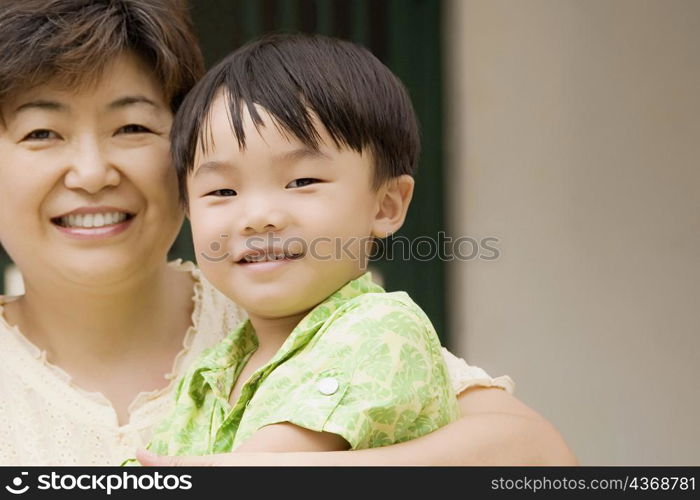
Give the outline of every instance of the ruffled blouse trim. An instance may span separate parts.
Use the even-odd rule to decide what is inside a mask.
[[[448,368],[455,393],[458,394],[472,387],[494,387],[504,389],[508,394],[513,394],[515,390],[515,384],[511,377],[505,375],[493,378],[484,370],[476,366],[468,365],[464,359],[459,358],[442,346],[443,357]]]
[[[193,307],[190,325],[184,336],[182,349],[174,358],[170,372],[164,375],[165,379],[171,382],[165,387],[151,391],[145,391],[138,394],[131,403],[128,408],[130,420],[121,427],[130,427],[132,420],[132,416],[137,410],[148,402],[161,396],[171,390],[179,377],[187,355],[190,351],[194,338],[197,333],[201,315],[203,288],[200,272],[192,262],[183,262],[181,258],[168,264],[179,271],[189,272],[194,282],[192,299]],[[10,302],[15,297],[6,297],[0,296],[0,326],[11,333],[14,338],[23,349],[51,372],[60,380],[85,398],[113,409],[112,403],[104,394],[98,391],[88,391],[75,384],[70,374],[61,368],[48,361],[46,351],[40,349],[33,343],[19,330],[18,326],[9,324],[4,315],[4,305]]]
[[[184,336],[182,348],[174,358],[170,372],[164,375],[165,379],[170,381],[166,387],[152,391],[142,392],[138,394],[134,400],[129,406],[128,410],[131,415],[135,410],[149,401],[157,398],[165,393],[170,391],[180,376],[183,369],[186,358],[190,351],[194,338],[197,333],[200,322],[202,303],[203,289],[200,271],[196,267],[193,262],[178,259],[168,264],[180,271],[189,273],[194,281],[192,301],[193,305],[193,309],[191,317],[190,325]]]

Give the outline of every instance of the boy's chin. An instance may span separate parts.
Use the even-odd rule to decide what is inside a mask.
[[[243,306],[248,315],[251,319],[274,320],[279,320],[294,317],[299,320],[314,307],[313,306],[304,308],[305,307],[275,308],[274,309],[268,308],[260,308],[259,306],[254,308],[247,308]]]
[[[301,315],[308,312],[325,300],[334,292],[356,277],[359,272],[334,272],[330,270],[323,270],[323,272],[309,273],[299,276],[294,279],[277,279],[262,283],[249,282],[244,285],[242,279],[237,281],[238,289],[243,293],[225,293],[232,300],[245,310],[249,316],[265,319],[278,319]]]
[[[249,295],[234,297],[230,298],[245,310],[251,319],[258,318],[266,320],[270,320],[287,318],[295,316],[303,316],[317,305],[320,301],[313,297],[305,297],[300,295],[298,290],[296,294],[288,291],[279,290],[279,293],[272,293]]]

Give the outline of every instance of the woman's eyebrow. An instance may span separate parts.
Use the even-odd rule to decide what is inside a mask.
[[[40,99],[23,103],[15,109],[13,114],[17,115],[23,112],[34,109],[57,112],[67,112],[69,107],[57,101],[45,100]],[[117,109],[138,104],[146,104],[153,107],[159,107],[154,101],[144,96],[138,95],[120,97],[112,102],[108,105],[108,109]]]
[[[64,112],[68,111],[68,107],[60,102],[47,100],[34,100],[22,104],[15,109],[13,114],[16,115],[29,110],[36,109],[48,111],[60,112]]]
[[[131,95],[119,98],[111,102],[108,106],[109,109],[117,109],[133,105],[140,104],[146,104],[158,108],[159,106],[152,100],[144,96],[140,95]]]

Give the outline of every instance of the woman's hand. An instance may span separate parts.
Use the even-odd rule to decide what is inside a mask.
[[[462,416],[459,420],[418,439],[386,447],[352,451],[270,453],[266,452],[242,453],[238,452],[197,457],[176,457],[160,456],[140,450],[137,457],[144,466],[278,466],[286,465],[309,466],[421,465],[436,466],[499,465],[577,465],[576,459],[556,429],[541,416],[505,391],[495,388],[472,388],[458,395]]]

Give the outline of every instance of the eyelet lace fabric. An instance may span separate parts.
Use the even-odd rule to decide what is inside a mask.
[[[163,389],[138,394],[129,407],[129,422],[121,426],[109,400],[102,393],[85,391],[73,383],[70,375],[47,360],[46,354],[27,339],[18,328],[7,323],[3,310],[4,299],[0,296],[0,465],[118,465],[149,441],[155,427],[169,412],[173,405],[173,394],[179,378],[204,349],[215,344],[238,325],[246,316],[244,311],[225,297],[203,278],[194,263],[176,261],[170,264],[180,271],[190,273],[194,281],[191,325],[185,335],[182,348],[175,358],[170,373],[163,375],[170,382]],[[512,393],[513,384],[509,377],[492,378],[482,369],[470,365],[443,348],[443,352],[453,386],[457,393],[475,385],[500,387]]]

